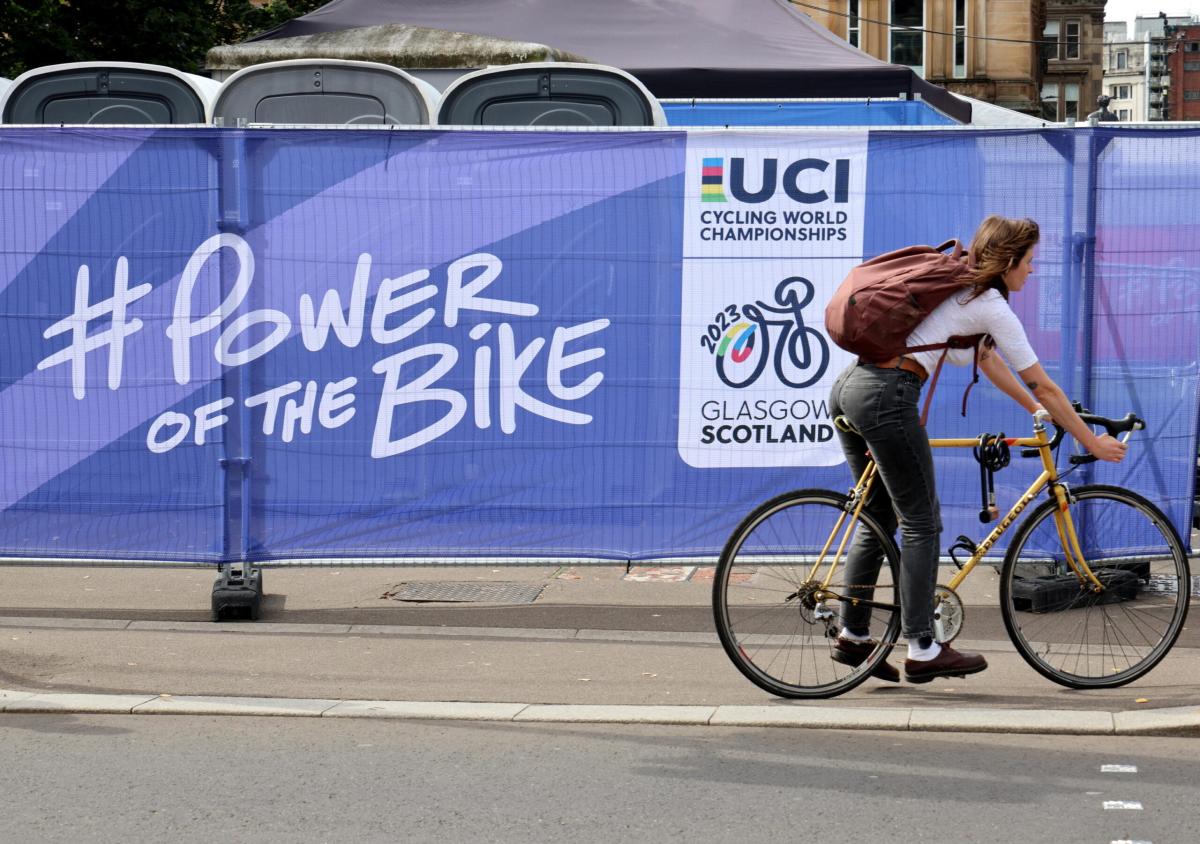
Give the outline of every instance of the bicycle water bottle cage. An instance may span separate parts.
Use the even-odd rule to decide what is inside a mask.
[[[957,559],[956,551],[965,551],[968,555],[968,559],[977,552],[977,544],[966,535],[959,535],[954,543],[949,547],[947,551],[957,569],[961,570],[965,565]]]

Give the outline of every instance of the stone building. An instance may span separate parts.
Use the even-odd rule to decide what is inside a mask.
[[[878,59],[913,67],[923,77],[954,92],[1027,113],[1042,113],[1041,56],[1038,44],[1045,26],[1047,0],[807,0],[795,6],[836,34]],[[1099,67],[1099,47],[1095,58]]]
[[[1150,101],[1147,81],[1149,40],[1130,40],[1127,30],[1127,23],[1108,21],[1104,27],[1103,92],[1111,98],[1110,109],[1121,122],[1143,122],[1150,119]]]
[[[1045,67],[1041,91],[1041,116],[1048,120],[1082,119],[1096,108],[1096,100],[1103,88],[1104,22],[1104,0],[1047,0],[1046,18],[1043,32]]]

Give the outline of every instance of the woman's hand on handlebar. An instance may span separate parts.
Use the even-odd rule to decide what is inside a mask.
[[[1100,460],[1114,463],[1121,462],[1125,456],[1127,449],[1127,445],[1107,434],[1101,434],[1089,449],[1090,453]]]

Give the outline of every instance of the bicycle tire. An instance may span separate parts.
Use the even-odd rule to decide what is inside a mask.
[[[856,595],[876,646],[859,665],[849,665],[834,659],[833,644],[841,618],[818,617],[816,606],[802,598],[814,560],[836,523],[836,518],[847,512],[848,497],[831,491],[808,489],[783,494],[760,505],[739,524],[726,543],[714,575],[713,606],[715,624],[725,652],[740,672],[757,686],[770,693],[784,698],[826,698],[842,694],[862,683],[889,654],[899,632],[899,552],[893,538],[865,513],[861,513],[855,530],[868,530],[883,551],[879,581],[873,588],[860,587]],[[841,593],[847,585],[831,581],[829,588]],[[863,599],[883,605],[864,607]],[[847,606],[850,595],[839,602]]]
[[[1185,623],[1192,588],[1187,555],[1172,524],[1154,504],[1138,494],[1118,487],[1096,484],[1071,489],[1069,507],[1084,557],[1105,588],[1101,593],[1080,585],[1079,579],[1068,570],[1059,576],[1042,572],[1051,565],[1063,568],[1064,556],[1053,516],[1059,505],[1052,499],[1039,505],[1020,526],[1002,564],[1000,591],[1002,616],[1011,639],[1021,656],[1044,677],[1071,688],[1114,688],[1137,680],[1155,667],[1170,651]]]

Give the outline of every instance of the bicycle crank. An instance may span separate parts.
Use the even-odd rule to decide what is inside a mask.
[[[953,641],[962,630],[964,618],[964,606],[956,592],[947,586],[939,584],[935,588],[933,619],[934,638],[938,643],[947,644]]]

